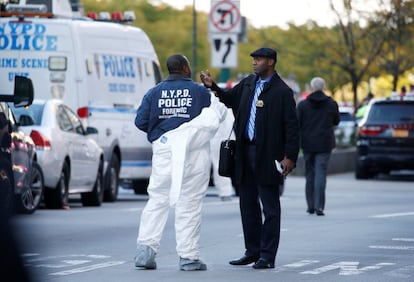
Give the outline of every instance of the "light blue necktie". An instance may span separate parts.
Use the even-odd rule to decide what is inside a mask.
[[[248,136],[250,140],[253,140],[254,136],[255,128],[256,108],[256,104],[258,99],[259,94],[262,92],[264,86],[265,80],[261,80],[261,81],[257,83],[251,107],[250,115],[248,125]]]

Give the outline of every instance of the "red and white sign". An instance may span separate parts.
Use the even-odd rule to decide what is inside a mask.
[[[217,1],[213,0],[211,3],[211,7],[209,17],[209,33],[240,33],[241,31],[240,1],[223,0]]]

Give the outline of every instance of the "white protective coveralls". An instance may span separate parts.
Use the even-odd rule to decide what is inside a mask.
[[[227,197],[234,195],[234,189],[230,178],[221,176],[218,173],[218,168],[220,153],[220,145],[222,141],[228,138],[234,139],[234,133],[232,129],[234,121],[234,116],[232,110],[228,108],[228,112],[223,122],[221,122],[219,127],[215,135],[211,140],[210,147],[210,157],[212,166],[213,174],[213,179],[214,185],[218,192],[218,196],[222,198]]]
[[[149,199],[142,213],[138,235],[137,244],[149,246],[157,253],[159,248],[161,239],[168,217],[170,206],[175,208],[176,251],[180,257],[194,260],[199,259],[199,245],[202,201],[207,191],[210,173],[209,165],[210,161],[210,142],[227,113],[227,108],[212,94],[210,106],[203,109],[199,116],[173,130],[167,132],[153,142],[152,172],[149,183],[148,190]]]

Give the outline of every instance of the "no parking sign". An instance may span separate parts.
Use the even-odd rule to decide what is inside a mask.
[[[211,2],[211,8],[209,16],[209,33],[220,33],[224,32],[233,33],[240,33],[241,31],[240,1],[232,1],[228,0],[214,1]]]

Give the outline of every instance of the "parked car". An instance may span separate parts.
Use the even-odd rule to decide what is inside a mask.
[[[356,121],[353,114],[354,110],[352,107],[339,107],[340,117],[340,121],[338,125],[335,129],[336,144],[338,148],[343,148],[353,146],[355,145],[355,136],[357,125]]]
[[[11,148],[12,166],[14,181],[14,190],[15,198],[14,202],[16,211],[20,213],[31,214],[35,212],[42,202],[44,190],[44,176],[41,168],[37,161],[37,154],[33,140],[23,132],[18,130],[13,117],[12,119]]]
[[[30,107],[13,109],[21,130],[30,135],[34,142],[38,153],[38,161],[44,172],[45,187],[44,196],[44,202],[47,208],[61,208],[67,206],[70,194],[80,194],[83,206],[100,206],[103,200],[103,171],[104,167],[103,151],[91,135],[97,133],[97,129],[90,127],[84,128],[81,121],[76,113],[60,100],[56,99],[49,100],[34,100]]]
[[[357,151],[355,177],[358,179],[364,179],[372,177],[378,173],[388,173],[394,170],[414,170],[414,97],[398,97],[378,98],[371,100],[367,108],[367,112],[359,123],[358,127],[357,142]]]
[[[15,120],[7,102],[12,102],[17,106],[26,106],[30,105],[33,99],[33,89],[30,80],[20,77],[16,77],[14,95],[0,95],[0,166],[1,206],[7,214],[13,214],[14,212],[30,214],[34,213],[42,201],[44,186],[43,172],[37,162],[37,156],[33,140],[17,128]]]

